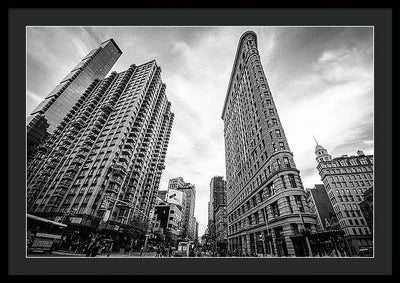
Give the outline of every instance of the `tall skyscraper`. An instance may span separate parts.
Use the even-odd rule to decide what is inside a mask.
[[[214,214],[216,207],[220,204],[226,204],[226,190],[225,181],[222,176],[215,176],[211,179],[210,184],[210,209],[212,213],[213,214]]]
[[[60,82],[45,98],[31,113],[27,120],[27,155],[29,161],[36,148],[47,135],[52,134],[78,101],[84,92],[95,79],[102,79],[106,76],[120,56],[122,52],[112,38],[104,42],[98,47],[92,50],[74,67],[68,75],[63,78]]]
[[[340,157],[333,158],[324,147],[317,143],[315,150],[316,159],[318,163],[317,168],[320,175],[341,227],[345,234],[345,238],[348,244],[352,255],[359,255],[360,249],[371,247],[373,246],[372,239],[372,233],[361,211],[360,204],[363,200],[364,192],[373,186],[373,155],[366,155],[359,149],[356,155],[349,156],[344,154]]]
[[[226,207],[226,190],[225,181],[222,176],[215,176],[211,179],[210,184],[209,221],[208,222],[209,231],[212,231],[212,234],[215,238],[216,243],[216,247],[220,250],[226,251],[227,245],[227,230]]]
[[[185,187],[179,189],[183,191],[184,195],[183,199],[184,211],[184,225],[186,228],[186,235],[189,239],[194,240],[193,237],[195,230],[195,220],[194,216],[195,206],[196,192],[194,184],[186,183]]]
[[[57,128],[44,142],[39,148],[32,161],[28,164],[27,203],[28,212],[67,223],[73,226],[112,231],[119,231],[134,219],[139,219],[146,223],[156,200],[174,116],[171,110],[171,105],[166,96],[166,86],[161,79],[161,69],[154,60],[138,66],[133,64],[125,71],[119,73],[113,72],[104,80],[95,80],[80,96]]]
[[[311,211],[317,215],[317,226],[319,231],[330,229],[339,229],[337,219],[334,210],[327,193],[323,184],[317,184],[313,187],[315,188],[307,189],[306,188],[307,198]]]
[[[195,217],[195,235],[194,239],[197,243],[199,240],[198,230],[199,228],[199,223]]]
[[[250,31],[244,33],[240,39],[223,108],[222,117],[224,124],[228,224],[228,240],[230,249],[252,254],[275,254],[279,256],[296,255],[295,250],[304,249],[306,238],[298,235],[300,230],[315,232],[316,219],[315,214],[311,213],[306,201],[304,189],[284,132],[260,59],[257,48],[257,37],[254,32]]]

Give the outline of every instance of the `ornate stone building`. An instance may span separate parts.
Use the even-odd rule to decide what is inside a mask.
[[[364,193],[373,186],[373,155],[366,155],[360,150],[357,151],[357,155],[348,156],[344,155],[334,158],[330,155],[326,149],[317,143],[315,150],[316,158],[318,163],[317,168],[335,212],[341,228],[344,232],[345,236],[351,255],[359,255],[360,249],[372,247],[372,232],[368,226],[367,222],[363,215],[359,204],[364,200]]]
[[[240,38],[222,113],[224,124],[227,200],[228,228],[228,236],[229,250],[244,254],[265,254],[281,256],[293,256],[297,254],[295,250],[304,249],[305,237],[296,237],[304,231],[312,232],[316,231],[316,217],[309,209],[299,172],[293,159],[293,154],[290,150],[260,59],[257,47],[257,37],[254,32],[248,31]]]

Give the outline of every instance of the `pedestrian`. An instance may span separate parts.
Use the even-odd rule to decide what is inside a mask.
[[[158,245],[156,248],[156,257],[160,257],[160,248]]]
[[[96,256],[98,253],[101,247],[100,246],[99,242],[97,240],[93,247],[90,254],[91,257],[96,257]]]
[[[87,245],[85,253],[87,258],[88,257],[91,255],[92,249],[94,245],[94,241],[93,240]]]
[[[168,255],[168,257],[171,257],[172,252],[172,248],[173,247],[169,246]]]
[[[107,256],[108,258],[110,256],[112,251],[113,243],[108,243]]]
[[[141,258],[144,250],[144,246],[142,246],[140,250],[140,256]]]

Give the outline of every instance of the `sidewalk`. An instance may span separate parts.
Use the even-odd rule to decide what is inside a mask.
[[[52,254],[55,255],[69,256],[80,257],[85,257],[86,255],[82,253],[78,253],[63,251],[53,251]]]
[[[132,252],[128,254],[118,253],[113,253],[109,256],[106,255],[108,254],[100,254],[96,255],[96,257],[101,258],[113,258],[132,257],[140,257],[140,252]],[[64,251],[53,251],[52,254],[52,256],[61,256],[80,257],[86,257],[86,255],[82,253],[76,253]],[[153,252],[142,253],[142,257],[155,257],[157,253]]]
[[[106,255],[108,254],[101,254],[96,256],[96,257],[105,258],[120,258],[129,257],[140,258],[140,252],[132,252],[127,254],[119,253],[113,253],[109,256]],[[156,255],[156,253],[154,252],[146,252],[148,253],[143,253],[141,257],[155,257]]]

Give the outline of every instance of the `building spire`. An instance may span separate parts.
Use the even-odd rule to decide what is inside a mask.
[[[314,135],[313,136],[314,140],[316,143],[316,145],[319,145]]]

